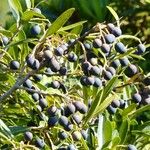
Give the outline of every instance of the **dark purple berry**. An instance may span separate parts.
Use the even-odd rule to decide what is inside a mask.
[[[73,122],[77,123],[75,124],[80,124],[82,120],[81,116],[77,114],[73,114],[72,117]]]
[[[5,36],[0,37],[2,38],[3,45],[7,46],[6,45],[8,44],[9,40],[9,39]]]
[[[111,114],[115,114],[116,110],[116,108],[115,108],[110,105],[107,107],[108,112]]]
[[[95,82],[94,80],[94,85],[92,86],[97,87],[102,87],[102,81],[97,77],[94,78]]]
[[[78,57],[77,56],[74,52],[70,52],[68,55],[68,61],[73,62],[77,61]]]
[[[90,70],[90,72],[92,75],[96,75],[97,76],[101,74],[102,72],[102,68],[97,66],[92,66]]]
[[[113,76],[111,72],[107,71],[105,71],[104,74],[104,79],[106,80],[110,80]]]
[[[82,76],[80,79],[80,83],[84,86],[86,86],[87,85],[86,80],[87,77],[86,76]]]
[[[115,36],[112,34],[109,34],[105,35],[106,44],[107,42],[109,44],[114,42],[115,40]]]
[[[34,93],[33,92],[32,97],[34,100],[34,101],[38,101],[40,97],[38,93]]]
[[[62,131],[58,133],[58,137],[62,140],[66,139],[68,136],[66,132]]]
[[[81,134],[84,139],[86,140],[88,136],[87,131],[83,130],[81,130]]]
[[[132,98],[135,103],[137,103],[141,102],[142,98],[140,94],[138,93],[134,93],[136,94],[133,94]]]
[[[115,49],[118,53],[122,54],[126,52],[127,50],[123,43],[119,42],[115,44]]]
[[[143,44],[139,44],[137,47],[137,51],[135,53],[139,55],[144,53],[146,49],[145,45]]]
[[[18,61],[12,60],[9,65],[10,67],[10,69],[14,70],[18,70],[20,66],[20,63]]]
[[[93,85],[95,80],[94,81],[94,77],[92,76],[88,77],[86,79],[86,84],[89,85]]]
[[[55,55],[58,56],[62,56],[64,53],[64,49],[63,48],[59,46],[60,47],[55,48],[54,51]]]
[[[149,86],[150,84],[150,77],[146,77],[143,81],[143,83],[147,86]]]
[[[137,73],[138,73],[138,69],[135,65],[131,64],[127,67],[126,71],[126,75],[129,77],[131,77]]]
[[[90,50],[92,49],[92,47],[91,43],[85,42],[84,45],[85,49]]]
[[[120,101],[116,99],[112,101],[111,106],[115,108],[120,107]]]
[[[44,57],[48,60],[52,59],[53,55],[52,51],[50,50],[45,50],[44,53]]]
[[[56,115],[58,111],[57,107],[52,105],[52,106],[49,107],[47,111],[48,115],[51,116],[55,116]]]
[[[116,73],[116,72],[115,68],[111,67],[108,67],[107,70],[108,71],[113,75],[117,74]]]
[[[112,67],[117,68],[121,65],[119,60],[117,59],[115,60],[111,63],[111,65]]]
[[[75,146],[76,145],[70,144],[67,148],[67,150],[77,150]]]
[[[30,132],[28,131],[24,133],[24,137],[26,141],[31,141],[33,138],[33,134]]]
[[[69,131],[73,130],[73,124],[69,123],[65,126],[64,125],[64,129],[67,131]]]
[[[125,108],[125,101],[121,99],[120,102],[120,108],[123,108],[121,109]]]
[[[79,141],[80,140],[82,136],[80,132],[79,131],[75,131],[72,133],[72,137],[74,141]]]
[[[65,116],[69,116],[74,113],[75,113],[76,109],[74,105],[72,103],[68,104],[65,108]]]
[[[107,26],[108,29],[111,33],[114,28],[115,27],[114,24],[110,23],[108,23]]]
[[[110,46],[107,44],[102,44],[101,49],[103,52],[104,53],[109,53],[110,51]]]
[[[69,122],[67,117],[65,116],[61,116],[59,119],[59,124],[64,127],[68,125]]]
[[[55,89],[59,89],[60,87],[60,82],[56,80],[51,82],[51,87]]]
[[[28,56],[27,54],[26,60],[27,66],[31,68],[32,67],[35,60],[35,59],[30,53]]]
[[[30,67],[34,70],[38,70],[40,66],[40,64],[38,60],[36,59],[34,59],[34,62],[32,66]]]
[[[33,78],[35,82],[40,82],[42,80],[43,76],[40,74],[37,74],[33,75]]]
[[[65,67],[61,67],[59,71],[59,74],[63,76],[67,74],[67,68]]]
[[[102,42],[99,38],[95,38],[97,39],[94,39],[93,43],[93,47],[96,48],[100,48],[102,46]]]
[[[127,57],[124,57],[120,59],[120,62],[122,66],[128,66],[130,62],[129,61]]]
[[[112,29],[111,33],[116,37],[121,36],[122,35],[122,31],[121,30],[119,27],[116,27],[112,28]]]
[[[127,150],[137,150],[137,148],[133,145],[129,144],[127,147]]]
[[[35,142],[35,145],[39,148],[43,148],[45,145],[45,143],[43,139],[37,138]]]
[[[49,127],[53,127],[58,124],[58,117],[56,116],[52,116],[54,117],[50,117],[48,120],[48,125]]]
[[[54,72],[56,72],[60,70],[60,65],[58,61],[53,57],[54,58],[51,58],[50,62],[49,60],[49,65],[50,69]]]
[[[33,35],[33,36],[37,35],[41,33],[41,29],[39,25],[34,25],[31,29],[31,35]]]
[[[27,79],[23,84],[24,87],[29,88],[31,89],[32,87],[32,81],[28,79]]]
[[[44,108],[48,106],[47,100],[42,98],[40,99],[39,100],[39,105],[42,107],[40,108]]]

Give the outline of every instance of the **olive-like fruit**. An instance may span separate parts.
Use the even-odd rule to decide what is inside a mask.
[[[100,48],[102,45],[102,41],[98,38],[97,38],[93,40],[93,47],[96,48]]]
[[[62,140],[66,139],[68,136],[68,134],[66,132],[62,131],[58,133],[58,137]]]
[[[72,133],[72,137],[74,141],[79,141],[82,137],[81,133],[79,131],[75,131]]]
[[[9,65],[10,67],[10,69],[14,70],[18,70],[20,66],[20,63],[18,61],[14,60],[12,60]]]
[[[24,87],[29,88],[31,89],[32,87],[32,81],[29,79],[27,79],[23,84]]]
[[[31,35],[35,35],[35,36],[41,33],[41,27],[38,25],[34,25],[31,29]]]
[[[142,98],[140,94],[138,93],[136,93],[132,95],[132,98],[135,103],[137,103],[141,102]]]
[[[115,44],[115,49],[118,53],[122,54],[126,52],[127,50],[124,44],[120,42],[119,42]]]
[[[43,139],[37,138],[35,141],[35,145],[39,148],[43,148],[45,145],[45,143]]]
[[[127,146],[127,150],[137,150],[137,149],[134,145],[130,144]]]
[[[49,127],[53,127],[58,124],[58,117],[56,116],[52,116],[54,117],[49,117],[48,121],[48,125]]]
[[[26,141],[31,141],[33,138],[33,134],[30,132],[28,131],[24,133],[24,137]]]
[[[34,93],[33,92],[32,97],[34,100],[34,101],[38,101],[40,97],[38,93]]]

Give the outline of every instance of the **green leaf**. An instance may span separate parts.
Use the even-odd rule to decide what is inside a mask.
[[[132,104],[130,105],[125,109],[123,110],[122,115],[124,118],[126,116],[134,110],[135,110],[135,109],[137,105],[136,104]]]
[[[81,26],[78,26],[72,29],[71,32],[71,33],[76,35],[80,35],[83,29],[83,25],[79,25]]]
[[[110,121],[108,120],[107,119],[104,123],[103,128],[104,135],[104,139],[105,143],[109,141],[111,141],[112,137],[112,126]]]
[[[120,142],[121,141],[120,137],[115,137],[112,141],[112,147],[113,147],[117,146]]]
[[[107,7],[117,22],[117,26],[121,26],[119,24],[119,18],[117,14],[112,7],[108,6]]]
[[[67,10],[60,15],[52,24],[48,29],[45,35],[45,38],[57,32],[68,20],[71,16],[72,14],[75,10],[74,8],[71,8]]]
[[[27,8],[30,9],[31,7],[31,1],[29,0],[25,0]]]
[[[9,37],[11,37],[13,34],[9,31],[4,29],[0,29],[0,33],[1,33],[6,36]]]
[[[13,127],[9,127],[13,135],[16,135],[20,133],[23,133],[29,129],[27,127],[17,126],[11,126]]]
[[[26,22],[33,18],[35,16],[36,17],[45,18],[45,16],[41,14],[31,10],[28,10],[24,12],[21,18],[21,20]]]
[[[129,121],[128,120],[124,120],[121,125],[119,131],[119,135],[121,139],[120,144],[123,144],[125,141],[128,133],[129,127]]]
[[[12,13],[17,22],[19,22],[20,18],[19,10],[21,9],[20,5],[21,6],[19,1],[17,0],[8,0],[9,6]]]
[[[69,30],[84,24],[84,23],[88,21],[82,21],[75,23],[61,28],[57,31],[59,32],[60,31],[64,31]]]

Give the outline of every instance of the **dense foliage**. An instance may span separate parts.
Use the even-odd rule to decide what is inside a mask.
[[[117,13],[109,6],[104,9],[109,11],[115,19],[115,22],[103,23],[98,22],[88,30],[83,28],[86,21],[77,22],[65,25],[71,17],[75,9],[71,8],[63,12],[56,20],[52,22],[47,19],[40,9],[34,5],[34,1],[26,0],[24,5],[18,0],[8,0],[15,21],[8,30],[1,27],[0,32],[1,45],[0,50],[0,103],[1,107],[0,116],[0,149],[42,149],[49,150],[62,149],[71,150],[80,149],[86,150],[91,149],[116,150],[121,150],[125,149],[132,150],[146,150],[150,149],[150,88],[150,79],[149,74],[145,74],[138,64],[139,60],[146,61],[142,56],[148,53],[147,49],[149,45],[142,42],[138,37],[131,35],[123,34]]]

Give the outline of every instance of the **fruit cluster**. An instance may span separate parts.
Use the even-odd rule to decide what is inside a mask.
[[[49,37],[44,43],[40,43],[40,45],[36,45],[34,50],[26,56],[24,65],[26,73],[32,72],[20,87],[28,92],[28,93],[33,100],[32,102],[34,106],[30,111],[33,113],[36,119],[36,123],[28,123],[30,130],[24,133],[24,141],[34,145],[39,148],[43,148],[48,141],[41,137],[51,135],[50,140],[53,139],[52,143],[55,145],[59,145],[59,149],[64,149],[71,150],[80,149],[80,145],[79,141],[86,140],[90,136],[88,133],[88,129],[83,120],[87,115],[94,101],[92,95],[89,107],[82,93],[72,93],[73,88],[89,89],[93,89],[93,91],[100,90],[106,87],[109,82],[115,77],[119,79],[118,87],[113,88],[112,93],[115,92],[118,94],[118,98],[113,100],[107,107],[106,111],[112,116],[116,114],[116,109],[125,109],[132,103],[136,103],[138,108],[144,105],[150,104],[150,94],[147,89],[150,84],[150,78],[146,77],[139,86],[134,85],[136,92],[128,99],[123,99],[121,93],[125,85],[122,84],[126,82],[127,86],[134,83],[131,82],[142,73],[140,67],[134,64],[136,56],[141,55],[145,52],[146,49],[139,39],[136,47],[131,47],[127,45],[122,35],[122,32],[119,26],[115,26],[112,22],[107,24],[99,24],[93,32],[81,38],[72,38],[61,40],[64,42],[57,42]],[[12,60],[9,65],[10,69],[14,72],[21,70],[22,65],[16,60]],[[39,37],[43,29],[37,24],[31,27],[31,35]],[[8,41],[7,37],[1,37],[2,45],[7,45]],[[128,149],[131,150],[136,149],[134,145],[128,145]],[[45,89],[47,92],[54,91],[49,94],[42,91],[40,87]],[[88,126],[92,125],[94,118],[91,119]],[[77,83],[71,84],[74,77]],[[35,9],[36,13],[41,13],[39,9]],[[80,99],[76,98],[76,94],[80,94]],[[44,125],[40,126],[41,121],[44,121]],[[62,140],[66,141],[63,144]],[[58,133],[54,135],[51,133]],[[68,93],[72,94],[71,97]],[[140,88],[144,86],[145,88]],[[77,141],[77,144],[74,142]],[[97,125],[96,120],[95,123]]]

